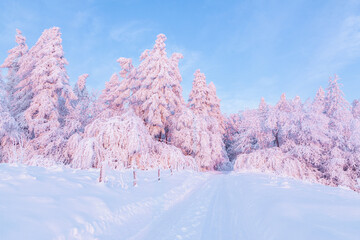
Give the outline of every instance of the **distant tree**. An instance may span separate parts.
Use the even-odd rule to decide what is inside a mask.
[[[132,60],[127,58],[119,58],[117,61],[120,65],[122,69],[120,72],[120,75],[123,79],[117,88],[117,92],[118,94],[116,100],[115,98],[115,103],[119,105],[121,109],[124,109],[132,104],[133,100],[132,98],[133,98],[134,93],[137,89],[136,84],[137,86],[137,82],[136,78],[137,72],[136,68],[132,65]]]
[[[209,115],[215,118],[217,122],[219,130],[223,135],[225,132],[225,124],[224,122],[225,120],[220,108],[220,99],[217,97],[216,92],[216,88],[213,82],[210,82],[208,86],[209,89],[208,94],[208,99],[210,106],[210,108]]]
[[[196,134],[195,138],[200,140],[199,144],[197,144],[197,150],[194,157],[202,169],[212,169],[227,159],[227,155],[225,151],[225,145],[223,141],[224,128],[220,124],[218,119],[222,116],[216,115],[217,111],[211,112],[212,103],[216,105],[218,103],[216,95],[215,89],[210,90],[206,83],[205,75],[198,70],[195,71],[194,76],[193,86],[189,96],[188,105],[196,117],[195,126],[195,130]],[[216,109],[216,106],[213,107]]]
[[[273,126],[268,122],[269,112],[269,107],[265,101],[262,97],[258,109],[251,110],[247,110],[241,113],[239,117],[234,119],[236,124],[236,131],[234,130],[233,140],[229,149],[233,157],[236,155],[244,153],[249,153],[254,151],[272,146],[273,136]]]
[[[208,116],[211,109],[210,103],[208,97],[209,93],[209,89],[206,83],[206,78],[204,73],[201,73],[199,69],[197,70],[196,70],[194,74],[194,78],[191,91],[189,96],[188,105],[189,107],[195,114]]]
[[[225,134],[224,139],[225,147],[229,160],[231,161],[235,160],[235,158],[237,154],[234,150],[233,147],[235,146],[234,143],[236,141],[235,136],[237,136],[240,132],[240,118],[239,114],[231,114],[225,118]]]
[[[87,89],[86,86],[86,81],[89,76],[89,74],[83,74],[78,77],[78,80],[74,87],[74,92],[77,98],[77,102],[81,101],[83,99],[87,99],[89,98],[89,94]]]
[[[171,71],[168,73],[171,75],[172,85],[172,89],[175,95],[178,99],[178,101],[180,101],[177,106],[181,106],[185,104],[184,100],[182,96],[182,86],[181,88],[182,77],[180,73],[179,67],[179,63],[180,59],[183,59],[183,55],[179,53],[173,53],[170,59],[170,65]]]
[[[348,114],[349,112],[350,105],[349,104],[344,97],[344,95],[341,89],[341,85],[338,81],[340,80],[336,74],[333,78],[330,77],[326,93],[325,102],[325,111],[324,111],[327,115],[328,116],[332,118],[341,118],[340,114],[344,113]]]
[[[119,93],[118,90],[120,83],[118,74],[114,73],[111,77],[109,81],[105,83],[105,88],[102,92],[97,102],[97,107],[98,111],[101,116],[109,116],[109,117],[117,115],[121,111],[121,107],[117,104],[115,103],[115,99],[117,98]]]
[[[326,93],[325,102],[325,114],[329,117],[328,134],[331,140],[331,143],[327,150],[328,154],[328,160],[323,164],[325,169],[325,178],[330,181],[330,184],[338,185],[344,182],[348,182],[351,177],[351,171],[348,171],[350,163],[350,154],[352,133],[353,131],[351,128],[353,120],[353,116],[351,112],[350,104],[346,100],[342,91],[341,90],[341,86],[339,82],[339,78],[335,75],[333,78],[329,78],[329,82]],[[338,168],[343,168],[340,172]]]
[[[194,120],[192,124],[193,129],[192,144],[192,155],[195,159],[197,164],[203,170],[209,170],[213,169],[216,164],[212,157],[212,151],[211,146],[212,134],[208,128],[209,124],[206,120],[210,120],[209,117],[199,115],[195,115]]]
[[[16,85],[18,84],[20,79],[18,75],[18,73],[20,66],[20,60],[28,51],[28,47],[26,44],[26,38],[22,35],[21,31],[17,29],[16,31],[17,33],[15,40],[18,45],[7,52],[9,53],[9,54],[2,65],[0,67],[2,68],[6,68],[8,69],[7,78],[7,83],[5,86],[9,99],[10,103],[12,101],[13,93],[14,95]]]
[[[295,140],[297,145],[291,150],[292,154],[298,159],[300,159],[310,164],[321,171],[323,171],[323,165],[327,158],[327,154],[326,153],[331,143],[331,141],[328,135],[329,129],[329,118],[324,114],[325,100],[325,93],[321,87],[320,87],[314,99],[311,104],[306,105],[303,110],[303,114],[300,122],[298,122],[298,128],[295,129]]]
[[[273,137],[273,142],[276,147],[280,147],[282,143],[286,142],[286,134],[287,134],[286,130],[289,126],[289,114],[292,110],[291,106],[286,98],[285,92],[284,94],[283,92],[279,101],[274,107],[269,109],[269,112],[267,120],[267,125],[270,130],[271,128],[271,130]]]
[[[84,132],[84,128],[90,121],[94,114],[93,111],[93,100],[90,95],[86,87],[86,80],[89,75],[87,74],[83,74],[78,77],[78,80],[74,87],[74,93],[77,99],[72,101],[72,108],[69,109],[69,113],[66,115],[65,122],[65,134],[67,138],[76,132]]]
[[[255,110],[250,110],[244,111],[241,115],[237,133],[234,137],[233,147],[232,147],[231,151],[237,155],[245,153],[249,153],[259,149],[259,132],[261,131],[260,124],[256,108]]]
[[[325,93],[322,87],[320,87],[317,92],[311,107],[313,111],[317,113],[317,114],[324,113],[325,113]]]

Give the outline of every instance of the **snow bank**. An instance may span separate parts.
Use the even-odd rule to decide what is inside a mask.
[[[157,182],[157,171],[137,171],[138,187],[132,187],[132,171],[123,171],[107,170],[106,183],[98,183],[99,169],[81,170],[59,167],[46,168],[31,166],[0,164],[0,240],[13,239],[125,239],[136,231],[137,227],[146,225],[155,216],[184,198],[209,176],[201,175],[189,171],[175,172],[171,176],[169,171],[161,171],[161,181]]]

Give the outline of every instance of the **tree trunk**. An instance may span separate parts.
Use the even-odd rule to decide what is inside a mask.
[[[272,133],[275,139],[276,146],[279,147],[280,146],[279,142],[278,133],[279,132],[277,128],[276,130],[272,130]]]
[[[279,146],[279,144],[278,133],[276,133],[275,137],[275,141],[278,148]]]
[[[168,133],[169,131],[165,129],[165,143],[168,144]]]
[[[136,177],[136,172],[134,167],[133,170],[133,185],[134,187],[137,186]]]
[[[104,174],[103,162],[102,164],[101,162],[100,171],[99,182],[103,182]]]

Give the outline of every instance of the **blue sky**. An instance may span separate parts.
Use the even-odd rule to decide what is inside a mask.
[[[185,55],[179,66],[183,77],[183,95],[186,100],[190,91],[194,72],[198,68],[205,73],[208,82],[213,81],[217,88],[218,95],[222,101],[222,110],[226,113],[233,113],[243,109],[257,107],[261,97],[271,104],[276,103],[284,91],[290,99],[298,95],[304,100],[313,97],[319,86],[326,87],[329,76],[336,73],[340,76],[346,98],[350,101],[360,96],[360,1],[331,0],[253,1],[146,1],[129,0],[125,1],[96,0],[88,1],[43,1],[33,0],[29,1],[1,0],[0,5],[0,60],[4,61],[8,50],[14,46],[15,29],[19,28],[27,39],[28,45],[32,46],[45,28],[56,26],[61,27],[65,56],[69,62],[67,68],[72,85],[82,73],[90,73],[88,83],[89,87],[100,91],[104,88],[104,83],[109,80],[111,74],[120,70],[116,60],[119,56],[132,58],[137,66],[139,56],[144,50],[153,46],[157,33],[164,33],[167,37],[167,51],[169,55],[175,51]]]

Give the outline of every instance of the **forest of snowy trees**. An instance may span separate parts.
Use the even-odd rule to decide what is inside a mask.
[[[346,101],[340,88],[339,79],[336,75],[330,79],[326,92],[320,87],[314,99],[302,102],[298,96],[291,100],[286,99],[285,93],[281,95],[279,102],[274,106],[268,105],[262,98],[258,109],[244,111],[240,114],[231,115],[227,119],[227,133],[225,138],[227,151],[231,160],[235,160],[234,169],[238,171],[254,171],[271,172],[281,175],[314,181],[334,186],[343,185],[359,192],[360,166],[360,105],[357,99],[351,105]]]
[[[105,166],[117,169],[135,168],[140,169],[190,169],[202,171],[217,169],[233,164],[235,171],[251,171],[268,172],[335,186],[343,185],[359,192],[360,164],[360,103],[356,99],[351,106],[345,99],[341,91],[338,76],[331,78],[325,91],[320,87],[314,99],[303,102],[298,96],[290,100],[283,94],[276,106],[271,106],[262,99],[257,109],[243,111],[226,117],[221,112],[215,86],[212,82],[207,84],[205,74],[197,70],[194,74],[193,86],[187,102],[183,99],[179,63],[183,56],[179,53],[174,53],[168,58],[165,46],[166,37],[163,33],[157,36],[153,49],[146,50],[141,54],[139,67],[133,66],[131,59],[121,57],[116,61],[120,64],[119,72],[112,75],[99,97],[88,91],[86,85],[88,74],[80,75],[74,87],[70,86],[66,68],[67,62],[64,56],[60,28],[54,27],[44,31],[34,46],[29,49],[21,32],[17,30],[16,43],[1,66],[7,73],[1,80],[0,95],[0,162],[7,163],[17,162],[30,165],[45,166],[63,164],[76,168],[101,168]]]

